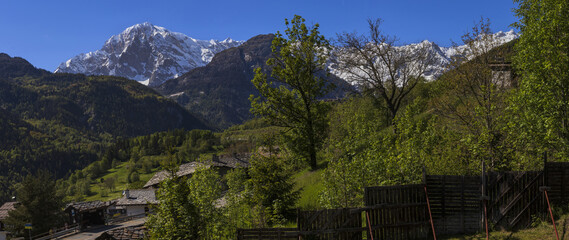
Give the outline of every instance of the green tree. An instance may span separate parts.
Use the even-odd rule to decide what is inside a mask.
[[[369,185],[373,182],[372,167],[368,165],[374,160],[365,158],[362,154],[364,150],[370,147],[370,143],[375,140],[378,134],[384,127],[381,120],[386,116],[378,112],[374,104],[374,100],[368,96],[353,96],[340,103],[335,105],[330,114],[330,133],[326,143],[325,156],[329,161],[327,168],[323,172],[323,181],[324,189],[320,194],[321,205],[329,208],[350,207],[354,207],[363,205],[363,187]]]
[[[306,26],[302,17],[295,15],[291,21],[285,20],[287,27],[286,38],[278,31],[272,43],[273,57],[268,60],[267,64],[272,72],[270,80],[260,67],[255,70],[256,74],[252,82],[259,91],[260,96],[251,95],[249,98],[251,102],[251,110],[255,115],[264,117],[269,123],[289,129],[292,134],[288,135],[287,141],[294,152],[308,161],[309,165],[315,170],[317,166],[317,153],[321,146],[326,134],[327,124],[326,112],[330,109],[327,104],[319,100],[329,91],[332,86],[324,77],[326,73],[327,52],[329,45],[328,41],[320,34],[318,23],[310,28]]]
[[[518,27],[520,31],[519,42],[515,45],[516,54],[513,61],[517,73],[521,75],[520,89],[513,101],[512,111],[515,112],[512,131],[516,133],[516,144],[525,156],[519,157],[528,159],[523,164],[536,165],[531,159],[537,159],[542,153],[547,151],[557,158],[566,158],[569,154],[569,2],[565,0],[514,0],[520,6],[514,11],[519,20],[514,26]]]
[[[35,176],[31,175],[27,176],[18,188],[16,198],[20,205],[14,211],[10,211],[8,218],[4,221],[10,232],[18,236],[27,236],[23,226],[27,223],[31,223],[33,227],[32,231],[32,235],[48,232],[50,228],[62,226],[64,218],[62,196],[57,194],[56,189],[56,182],[48,172],[41,171]]]
[[[248,189],[249,179],[246,168],[235,168],[237,169],[230,170],[224,177],[227,183],[228,187],[225,197],[227,204],[225,214],[225,216],[228,221],[228,226],[231,228],[229,233],[235,233],[237,228],[252,228],[254,217],[251,210],[251,195]],[[237,236],[233,236],[234,239]]]
[[[173,177],[162,182],[157,192],[157,198],[161,203],[155,207],[156,214],[149,216],[146,226],[148,227],[150,239],[199,239],[199,230],[202,222],[198,208],[192,199],[189,185],[179,177]]]
[[[273,155],[268,157],[258,154],[254,154],[250,160],[251,165],[249,169],[250,179],[250,184],[247,185],[250,189],[252,205],[260,212],[262,219],[264,214],[268,214],[269,216],[264,217],[269,225],[282,224],[284,219],[290,216],[292,207],[295,206],[299,196],[299,192],[294,190],[294,184],[290,165],[285,163],[284,159],[278,157]]]
[[[216,206],[217,201],[221,196],[221,179],[218,173],[214,169],[207,167],[201,167],[196,170],[188,181],[188,183],[190,190],[190,197],[195,204],[199,212],[202,223],[199,230],[200,239],[226,239],[224,228],[228,226],[224,224],[224,220],[221,207]]]
[[[112,191],[111,192],[115,190],[115,187],[116,177],[112,176],[114,177],[106,177],[108,178],[104,179],[104,181],[103,183],[105,187],[106,187],[108,191]]]

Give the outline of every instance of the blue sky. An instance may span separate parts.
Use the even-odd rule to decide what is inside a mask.
[[[305,18],[309,24],[319,23],[321,32],[330,39],[342,32],[367,32],[367,18],[383,18],[383,31],[391,35],[395,35],[404,43],[418,42],[427,39],[443,46],[449,46],[452,40],[459,43],[461,36],[482,17],[490,18],[493,31],[506,31],[510,29],[509,25],[517,20],[511,10],[517,6],[509,0],[415,0],[294,0],[288,1],[258,0],[254,1],[240,0],[233,1],[223,0],[212,1],[174,0],[149,1],[145,0],[111,0],[35,0],[2,0],[0,19],[0,51],[13,56],[23,57],[37,67],[52,71],[62,62],[78,54],[98,50],[108,38],[121,32],[128,27],[138,23],[149,22],[176,32],[180,32],[197,39],[217,39],[222,40],[228,37],[238,40],[246,40],[256,35],[284,30],[284,18],[292,18],[295,13]]]

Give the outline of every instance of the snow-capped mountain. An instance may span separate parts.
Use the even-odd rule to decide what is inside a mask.
[[[177,77],[189,71],[194,68],[204,66],[209,63],[215,54],[229,48],[238,46],[243,42],[233,40],[229,38],[223,41],[213,40],[197,40],[180,33],[170,31],[162,27],[156,26],[146,22],[128,28],[118,35],[113,36],[107,40],[101,49],[94,52],[80,54],[59,65],[55,72],[80,73],[91,75],[110,75],[124,77],[138,81],[145,85],[156,86],[169,79]]]
[[[433,59],[434,60],[428,68],[424,76],[428,80],[433,80],[439,77],[447,70],[452,58],[458,55],[465,54],[470,55],[466,57],[469,59],[475,57],[469,53],[468,45],[461,45],[449,47],[440,47],[435,43],[426,40],[420,43],[403,46],[401,48],[417,48],[421,46],[426,46]],[[506,32],[500,31],[487,38],[488,42],[484,43],[488,49],[494,48],[516,39],[519,35],[512,30]]]
[[[396,49],[402,52],[411,52],[416,51],[419,49],[426,49],[432,60],[431,64],[427,67],[426,72],[422,75],[428,80],[433,80],[441,76],[444,72],[448,70],[448,66],[451,62],[452,58],[458,55],[465,54],[470,55],[468,51],[469,50],[467,45],[461,45],[449,47],[439,47],[436,43],[425,40],[419,43],[415,43],[396,47]],[[512,30],[505,32],[501,31],[493,34],[488,38],[489,40],[486,47],[493,48],[501,45],[516,39],[519,35]],[[343,72],[336,68],[335,64],[331,64],[330,67],[331,72],[348,81],[352,79],[349,73]],[[356,81],[350,83],[357,85]],[[467,56],[469,59],[473,56]]]

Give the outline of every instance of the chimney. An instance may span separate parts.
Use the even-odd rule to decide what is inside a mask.
[[[123,191],[123,196],[127,197],[126,198],[126,199],[130,198],[129,191],[128,189],[127,189]]]

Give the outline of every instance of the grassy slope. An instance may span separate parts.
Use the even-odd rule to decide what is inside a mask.
[[[105,175],[101,177],[94,180],[90,187],[90,190],[93,194],[87,197],[86,197],[85,201],[92,201],[97,200],[106,201],[120,198],[122,195],[122,191],[129,187],[127,176],[128,178],[128,172],[126,168],[126,162],[119,165],[115,168],[110,169]],[[115,191],[109,191],[106,196],[101,196],[101,183],[100,185],[101,178],[106,179],[114,176],[115,180]],[[140,173],[140,182],[147,182],[155,173],[160,171],[160,168],[154,168],[151,173]]]
[[[310,171],[306,169],[299,172],[294,175],[294,179],[296,184],[296,190],[300,190],[300,197],[297,203],[298,208],[310,210],[311,209],[321,209],[322,207],[319,202],[319,194],[323,189],[324,187],[321,181],[322,179],[321,174],[322,176],[323,169],[319,169],[315,171]]]

